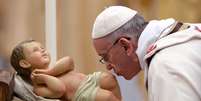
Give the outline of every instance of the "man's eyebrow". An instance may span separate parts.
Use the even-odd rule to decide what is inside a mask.
[[[105,53],[101,53],[97,55],[104,57],[102,56],[105,56]]]

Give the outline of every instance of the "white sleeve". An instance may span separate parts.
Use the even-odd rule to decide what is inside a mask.
[[[149,101],[201,101],[201,83],[200,79],[201,75],[201,69],[193,62],[188,60],[190,59],[182,56],[184,56],[177,54],[173,54],[169,53],[168,55],[165,51],[165,54],[159,52],[152,60],[152,62],[150,65],[148,75],[148,91]]]

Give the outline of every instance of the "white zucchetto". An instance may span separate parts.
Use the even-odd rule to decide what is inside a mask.
[[[94,23],[92,31],[92,38],[94,39],[103,37],[109,34],[119,28],[126,23],[131,19],[137,14],[137,11],[131,9],[127,7],[121,6],[111,6],[107,8],[98,15]]]

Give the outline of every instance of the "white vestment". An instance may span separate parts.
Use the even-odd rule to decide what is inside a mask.
[[[156,31],[156,37],[152,37],[152,39],[141,40],[139,39],[142,43],[146,45],[145,48],[141,48],[142,52],[140,54],[139,48],[136,52],[140,59],[140,63],[144,70],[145,68],[145,77],[148,81],[148,91],[149,101],[201,101],[201,33],[198,29],[197,31],[195,26],[199,27],[201,29],[200,25],[191,25],[191,27],[185,30],[179,31],[166,36],[168,32],[161,29],[164,32],[162,33]],[[146,54],[147,50],[150,45],[156,46],[150,51]],[[150,65],[148,64],[147,59],[151,59]],[[165,26],[167,30],[171,26]],[[150,32],[145,27],[145,31]],[[151,31],[151,34],[154,34],[154,31]],[[155,24],[160,24],[159,21]],[[148,23],[147,27],[151,26]],[[153,40],[151,41],[145,41],[147,40]],[[149,34],[147,33],[141,33],[144,34]],[[171,21],[166,21],[169,22]]]

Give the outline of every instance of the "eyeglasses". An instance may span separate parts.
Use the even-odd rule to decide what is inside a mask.
[[[107,63],[109,59],[108,58],[108,54],[115,45],[116,45],[120,38],[114,42],[110,48],[108,48],[108,50],[106,52],[99,61],[100,63],[105,64]]]
[[[103,55],[99,61],[100,63],[105,64],[107,63],[109,59],[108,58],[108,54],[115,44],[114,44],[107,50],[106,54]]]
[[[121,37],[117,39],[112,45],[110,48],[109,47],[106,53],[105,53],[99,61],[100,63],[104,64],[108,63],[109,60],[108,55],[108,54],[115,45],[117,44],[120,39],[121,38],[125,38],[128,40],[132,40],[131,39],[130,37]]]

